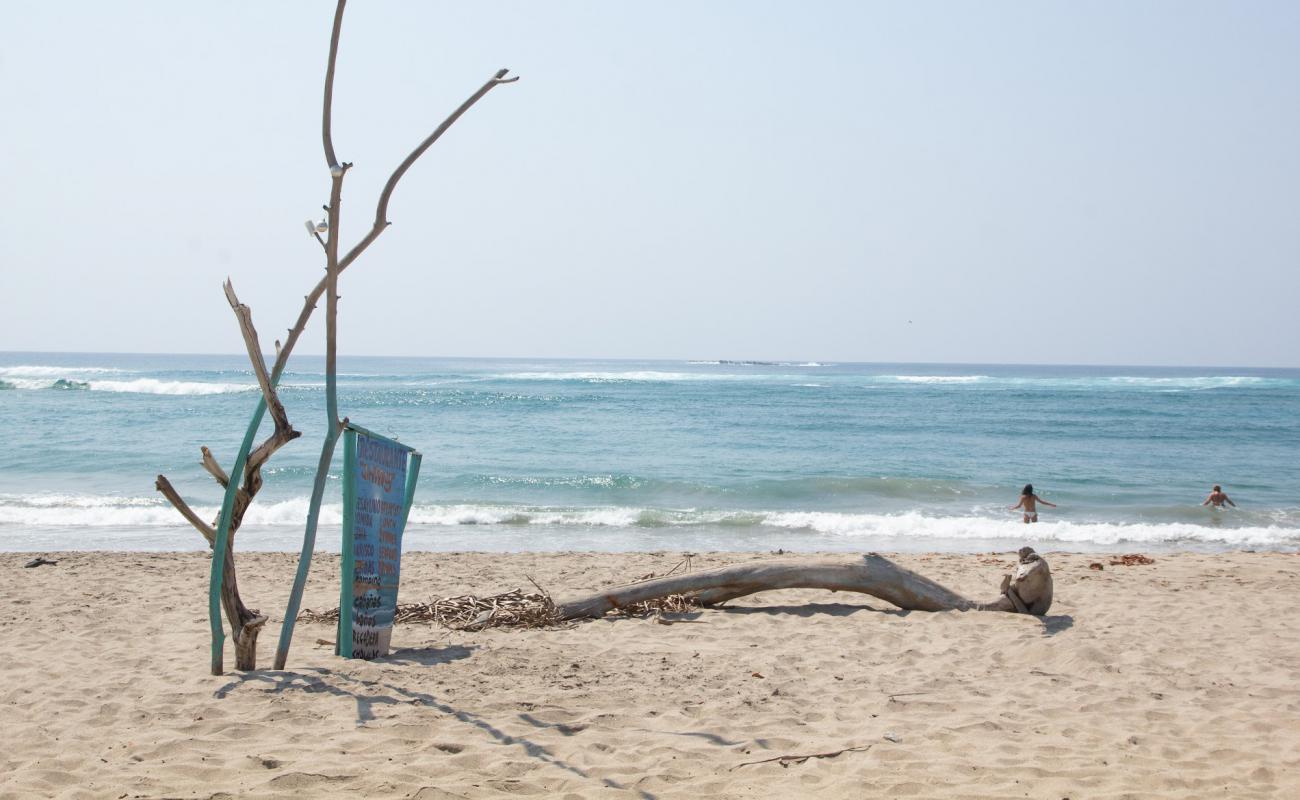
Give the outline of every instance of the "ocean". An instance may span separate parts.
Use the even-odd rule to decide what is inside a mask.
[[[405,549],[448,551],[988,551],[1032,545],[1041,550],[1128,551],[1300,548],[1300,370],[781,362],[486,359],[341,357],[339,407],[354,422],[417,447],[425,457],[405,539]],[[198,464],[203,444],[228,468],[259,396],[243,356],[0,353],[0,551],[201,550],[207,545],[152,488],[162,472],[206,519],[215,516],[222,492]],[[280,450],[264,472],[265,485],[238,535],[238,549],[297,551],[325,422],[323,358],[294,356],[280,394],[301,437]],[[339,550],[341,447],[331,473],[318,547]],[[1059,508],[1043,508],[1040,523],[1026,527],[1009,507],[1027,482]],[[1221,483],[1239,507],[1217,511],[1200,505],[1213,483]]]

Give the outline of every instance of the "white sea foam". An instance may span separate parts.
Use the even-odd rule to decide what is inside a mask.
[[[592,383],[625,382],[672,382],[695,381],[746,380],[760,379],[769,376],[741,374],[688,373],[648,370],[622,372],[608,371],[539,372],[524,372],[506,373],[493,376],[498,379],[510,380],[563,381],[580,381]]]
[[[1254,376],[1220,376],[1174,377],[1122,376],[1110,377],[1090,380],[1104,382],[1119,386],[1126,386],[1175,389],[1207,389],[1248,386],[1261,386],[1278,383],[1277,379],[1270,379]]]
[[[1105,545],[1188,542],[1240,546],[1266,546],[1300,542],[1300,529],[1287,527],[1215,527],[1182,523],[1145,523],[1129,524],[1094,522],[1041,522],[1028,529],[1019,519],[997,519],[973,516],[933,517],[913,512],[891,515],[820,512],[782,512],[765,515],[764,523],[772,526],[807,530],[844,537],[897,537],[911,539],[963,540],[1021,540],[1031,533],[1034,540],[1059,543]]]
[[[990,379],[984,375],[968,375],[952,376],[930,375],[883,375],[877,377],[882,380],[904,383],[939,384],[960,384],[981,382]]]
[[[0,384],[7,388],[22,390],[85,390],[107,392],[167,395],[210,395],[254,390],[258,387],[253,383],[242,384],[219,382],[165,380],[154,378],[100,378],[99,375],[130,375],[129,371],[110,368],[86,367],[63,367],[29,365],[0,368]]]
[[[212,395],[248,391],[257,389],[256,384],[215,383],[190,381],[167,381],[150,378],[140,378],[131,380],[92,380],[88,382],[90,391],[152,394],[165,395]]]
[[[6,388],[21,390],[37,390],[59,388],[88,388],[84,382],[77,381],[69,382],[64,379],[57,379],[6,376],[0,379],[0,385]],[[58,380],[64,380],[62,384],[58,384]]]
[[[1015,518],[976,516],[931,516],[915,512],[892,514],[675,509],[657,509],[619,506],[578,508],[529,507],[508,505],[434,504],[414,506],[408,520],[414,527],[495,526],[540,526],[577,529],[679,528],[777,529],[807,531],[846,540],[887,538],[913,541],[960,542],[1020,541],[1029,535],[1034,541],[1059,546],[1096,546],[1197,544],[1230,547],[1300,546],[1300,528],[1279,525],[1234,527],[1176,523],[1041,522],[1029,528]],[[0,525],[76,529],[112,527],[122,528],[185,527],[184,522],[163,498],[51,494],[31,496],[0,495]],[[252,504],[244,519],[245,527],[300,528],[305,522],[309,498],[304,497]],[[320,523],[326,527],[342,524],[341,504],[331,503],[322,506]],[[194,509],[201,518],[212,520],[219,510],[216,505],[197,504]]]
[[[1102,376],[1068,377],[959,375],[878,375],[868,379],[874,382],[916,384],[978,384],[989,387],[1011,387],[1054,390],[1059,389],[1148,389],[1160,391],[1188,391],[1230,388],[1264,388],[1272,386],[1291,386],[1296,383],[1293,379],[1246,376],[1184,376],[1164,377],[1142,376]]]
[[[49,494],[30,496],[0,495],[0,525],[16,525],[77,528],[86,527],[133,527],[176,526],[185,524],[176,511],[162,497],[122,497],[118,496]],[[243,518],[246,525],[304,525],[309,500],[304,497],[277,502],[253,504]],[[323,507],[321,522],[325,524],[340,524],[342,517],[340,504]],[[195,504],[193,509],[202,519],[212,520],[219,513],[219,505]]]

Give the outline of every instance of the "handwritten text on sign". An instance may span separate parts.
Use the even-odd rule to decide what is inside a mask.
[[[352,480],[355,500],[351,515],[352,553],[354,564],[352,595],[352,654],[354,658],[371,659],[388,654],[398,592],[408,450],[397,443],[358,432],[354,454],[355,463],[346,465],[347,480]]]

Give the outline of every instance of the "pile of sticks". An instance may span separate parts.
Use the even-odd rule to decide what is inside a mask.
[[[457,630],[479,630],[490,627],[509,627],[538,628],[558,625],[561,621],[549,596],[543,593],[524,593],[518,589],[500,594],[482,598],[470,595],[434,599],[428,602],[401,604],[397,606],[394,623],[426,622]],[[322,611],[304,610],[297,619],[303,622],[338,622],[339,608]]]
[[[536,581],[529,577],[537,592],[525,593],[519,589],[487,597],[468,595],[434,599],[423,603],[398,604],[393,623],[431,623],[454,630],[476,631],[492,627],[527,628],[545,628],[574,624],[563,619],[552,598]],[[673,594],[616,608],[614,612],[627,616],[656,616],[685,613],[699,607],[699,603],[692,595]],[[338,607],[325,611],[303,610],[297,617],[298,621],[310,623],[337,623],[339,619]],[[685,553],[683,559],[663,576],[671,575],[683,568],[687,572],[691,571],[693,554]],[[660,577],[651,572],[637,580],[642,581]]]
[[[420,603],[398,604],[394,623],[430,623],[454,630],[475,631],[493,627],[526,628],[545,628],[571,624],[563,621],[550,596],[544,592],[528,593],[515,590],[488,597],[468,595],[436,599]],[[688,612],[698,606],[693,597],[677,594],[633,604],[617,609],[617,613],[629,616],[645,616]],[[338,623],[339,611],[338,607],[324,611],[304,610],[298,616],[298,621],[309,623]]]

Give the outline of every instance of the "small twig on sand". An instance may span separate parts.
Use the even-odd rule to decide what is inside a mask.
[[[839,750],[821,753],[801,755],[788,754],[766,759],[740,763],[733,770],[743,766],[775,762],[780,762],[782,767],[787,767],[791,764],[801,764],[810,759],[832,758],[848,752],[856,752],[869,750],[872,745],[850,747]]]
[[[1116,557],[1110,558],[1110,566],[1123,566],[1146,565],[1153,564],[1155,560],[1142,554],[1127,554]]]

